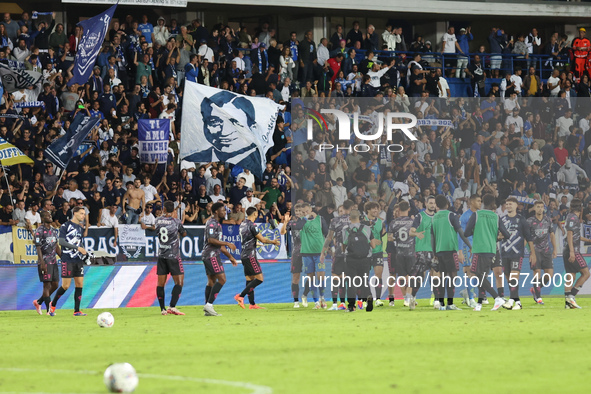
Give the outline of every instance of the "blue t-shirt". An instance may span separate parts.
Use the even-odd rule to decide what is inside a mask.
[[[138,29],[142,34],[145,38],[147,43],[151,44],[152,42],[152,34],[154,30],[153,25],[149,23],[143,23],[138,25]]]

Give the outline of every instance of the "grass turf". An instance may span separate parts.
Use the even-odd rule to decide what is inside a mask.
[[[156,308],[129,308],[110,310],[115,317],[115,325],[109,329],[98,328],[95,317],[104,310],[86,310],[89,316],[74,318],[71,310],[58,310],[55,317],[37,315],[34,311],[0,312],[0,348],[3,354],[0,364],[0,392],[87,393],[105,393],[102,372],[111,362],[130,362],[141,375],[137,393],[256,393],[256,387],[235,387],[217,382],[204,382],[205,378],[270,387],[273,393],[433,393],[476,393],[575,392],[589,389],[586,380],[591,370],[588,359],[591,349],[588,334],[591,306],[591,298],[580,298],[581,310],[564,310],[564,298],[545,298],[546,306],[535,305],[529,297],[523,299],[524,310],[491,312],[488,305],[480,314],[467,309],[463,311],[436,311],[427,306],[429,300],[420,300],[418,310],[410,311],[397,301],[397,306],[376,308],[372,313],[295,309],[289,304],[266,305],[266,310],[242,310],[234,305],[220,305],[215,308],[223,317],[204,317],[200,307],[183,307],[186,316],[161,316]],[[150,375],[167,375],[168,380]],[[175,377],[191,377],[191,381]]]

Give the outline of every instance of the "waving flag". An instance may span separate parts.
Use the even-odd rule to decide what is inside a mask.
[[[278,114],[282,107],[269,99],[239,95],[231,92],[198,84],[187,80],[184,91],[180,158],[188,161],[199,162],[221,161],[238,165],[249,170],[254,174],[260,177],[263,173],[266,161],[265,156],[267,151],[273,144],[273,135]]]
[[[34,71],[20,70],[13,68],[6,64],[0,62],[0,76],[5,92],[12,93],[20,89],[25,89],[38,83],[42,79],[42,74]]]
[[[89,117],[79,113],[75,118],[64,136],[61,137],[52,142],[50,146],[45,150],[45,154],[49,160],[62,169],[65,169],[72,158],[76,156],[76,151],[83,141],[99,122],[101,118],[97,117]]]
[[[91,73],[102,44],[109,29],[110,24],[117,5],[117,3],[104,12],[90,19],[83,21],[78,24],[83,28],[83,35],[78,45],[73,72],[73,78],[68,82],[68,86],[75,84],[83,84],[87,82]]]
[[[13,145],[9,143],[4,139],[0,137],[0,161],[3,166],[10,166],[21,163],[26,164],[34,164],[33,160],[27,156],[20,150]]]

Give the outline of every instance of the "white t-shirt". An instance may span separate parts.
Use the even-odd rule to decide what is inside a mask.
[[[140,189],[144,191],[145,195],[145,201],[148,202],[154,200],[157,193],[157,191],[155,187],[151,185],[146,186],[141,184]]]
[[[240,202],[242,206],[245,210],[251,207],[253,207],[257,204],[260,203],[261,200],[253,196],[251,201],[248,200],[247,197],[242,198],[240,201]]]
[[[523,128],[523,120],[520,116],[514,117],[510,114],[506,119],[506,120],[505,124],[507,128],[509,125],[514,124],[515,126],[515,130],[516,132],[520,132]]]
[[[145,215],[145,214],[140,218],[140,222],[146,225],[147,226],[154,226],[155,224],[155,218],[153,214],[151,212],[149,215]]]
[[[579,122],[579,128],[581,128],[582,133],[584,133],[591,128],[589,120],[585,119],[587,118],[582,118]]]
[[[212,195],[209,196],[213,203],[216,203],[218,201],[225,201],[225,196],[222,194],[218,194],[220,195],[216,196],[212,194]]]
[[[449,85],[446,79],[440,76],[439,81],[441,87],[441,91],[439,93],[439,97],[443,98],[447,98],[447,90],[449,89]]]
[[[41,224],[41,220],[40,215],[38,212],[34,213],[33,212],[32,210],[28,210],[25,215],[25,220],[29,220],[30,224],[33,226],[38,223],[39,224]]]
[[[455,34],[450,34],[446,32],[443,36],[444,48],[444,53],[455,53],[456,51],[455,43],[457,42],[457,38],[456,38]]]
[[[521,93],[522,89],[521,87],[523,82],[521,77],[516,75],[512,75],[510,79],[511,81],[515,83],[514,90],[517,94]]]
[[[79,190],[77,189],[74,191],[72,191],[68,189],[65,189],[63,195],[65,200],[69,202],[70,199],[73,198],[77,199],[86,200],[86,198],[83,193]]]
[[[112,228],[118,228],[119,224],[119,223],[118,219],[116,215],[112,216],[111,217],[109,209],[103,209],[101,215],[100,224],[105,227]]]
[[[571,134],[570,133],[569,127],[573,125],[573,119],[571,118],[566,118],[562,116],[556,120],[556,127],[558,127],[558,131],[557,133],[558,137],[567,137]]]
[[[253,174],[251,173],[247,175],[245,172],[241,172],[236,179],[241,179],[239,178],[243,177],[246,179],[246,183],[245,184],[247,188],[250,187],[254,189],[255,178]]]
[[[557,77],[552,77],[552,76],[548,78],[547,83],[549,85],[555,85],[557,86],[550,91],[551,96],[557,96],[557,95],[560,91],[560,79]]]

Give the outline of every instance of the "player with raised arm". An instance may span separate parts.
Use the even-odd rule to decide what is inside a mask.
[[[323,217],[313,212],[310,205],[305,203],[303,207],[305,223],[300,233],[302,246],[301,250],[304,273],[309,277],[309,281],[312,285],[312,291],[317,290],[316,296],[314,297],[315,305],[314,309],[320,309],[328,307],[324,300],[324,291],[325,263],[320,263],[320,257],[324,243],[325,237],[328,232],[328,227]],[[304,289],[304,297],[307,295]],[[316,279],[314,282],[314,275]]]
[[[439,194],[436,198],[436,204],[439,211],[433,216],[432,233],[432,239],[434,251],[438,260],[442,283],[439,302],[443,305],[443,297],[447,290],[447,303],[446,310],[461,310],[454,303],[453,299],[455,290],[454,279],[457,275],[459,268],[459,261],[463,262],[465,257],[462,250],[459,249],[458,242],[458,235],[468,247],[470,251],[472,247],[470,242],[465,236],[462,229],[457,215],[449,210],[449,203],[446,197]]]
[[[431,278],[439,277],[439,269],[433,252],[432,235],[431,229],[432,225],[432,220],[436,210],[435,197],[431,195],[426,197],[425,210],[420,212],[414,219],[410,232],[410,236],[416,237],[415,244],[416,260],[415,264],[411,270],[410,279],[414,284],[412,294],[414,300],[416,300],[416,295],[420,287],[419,278],[424,278],[425,272],[430,270]],[[433,286],[433,291],[435,298],[433,306],[438,311],[444,307],[439,300],[441,297],[440,286]]]
[[[299,281],[301,276],[302,268],[301,241],[300,232],[306,221],[302,218],[303,214],[303,207],[301,203],[299,203],[294,206],[294,217],[292,217],[288,211],[284,216],[283,223],[280,230],[281,235],[285,235],[289,231],[291,232],[292,240],[291,272],[292,276],[291,291],[294,302],[294,308],[300,308],[299,297]],[[307,307],[307,303],[303,307]]]
[[[469,280],[470,275],[470,266],[472,258],[472,251],[458,234],[458,243],[459,249],[464,253],[464,260],[462,263],[462,269],[465,277],[467,277],[466,284],[466,289],[461,290],[460,293],[463,299],[463,303],[472,308],[476,307],[476,302],[474,301],[475,291],[472,287]],[[460,216],[459,221],[463,231],[465,231],[467,223],[472,215],[481,208],[482,200],[478,194],[471,194],[469,202],[469,209]],[[468,237],[468,241],[472,242],[472,237]]]
[[[397,280],[405,284],[405,286],[401,286],[404,298],[404,306],[414,309],[416,304],[412,296],[412,289],[409,285],[411,271],[416,262],[415,251],[415,237],[410,236],[410,230],[414,221],[409,215],[410,205],[408,202],[403,200],[398,205],[398,216],[391,221],[388,226],[388,243],[395,243],[396,252],[390,273],[390,277],[397,277]]]
[[[507,309],[519,310],[523,308],[519,297],[519,278],[525,253],[525,242],[527,242],[532,251],[534,248],[530,228],[525,218],[517,213],[518,202],[515,197],[509,197],[506,202],[507,215],[501,219],[505,227],[511,235],[510,239],[505,239],[501,244],[501,255],[504,273],[509,285],[510,293],[510,299],[502,306]],[[530,253],[530,264],[536,265],[536,253]]]
[[[346,292],[346,287],[344,281],[345,273],[346,269],[345,264],[345,256],[343,252],[342,243],[343,237],[342,232],[345,226],[350,225],[350,219],[349,217],[351,210],[355,205],[353,201],[349,200],[345,200],[339,209],[341,213],[339,216],[332,219],[329,226],[329,231],[324,244],[320,259],[321,263],[324,263],[325,257],[330,247],[331,243],[334,243],[334,252],[332,262],[332,267],[331,272],[333,277],[339,277],[341,285],[335,289],[331,289],[333,303],[329,310],[345,310]],[[341,303],[337,304],[340,297]]]
[[[156,292],[162,315],[185,315],[185,313],[179,311],[176,307],[179,298],[184,284],[184,268],[181,260],[180,249],[180,238],[186,236],[186,232],[180,220],[174,217],[174,202],[170,201],[166,201],[163,205],[164,210],[163,215],[157,218],[155,225],[157,235],[159,242],[159,253],[157,265],[158,284],[157,282]],[[169,273],[172,277],[174,282],[169,309],[165,308],[165,293],[164,288]]]
[[[256,252],[257,240],[264,244],[273,244],[279,246],[281,242],[279,239],[271,240],[262,236],[259,232],[254,222],[258,216],[258,210],[254,207],[249,207],[246,211],[247,218],[240,224],[239,231],[241,238],[241,261],[243,265],[246,282],[246,286],[241,293],[234,297],[240,307],[244,309],[244,298],[248,293],[250,304],[249,309],[265,309],[255,304],[255,298],[254,291],[256,287],[263,283],[263,274],[260,264],[257,259]]]
[[[228,242],[222,241],[223,233],[221,223],[224,219],[226,215],[225,205],[219,201],[212,205],[212,217],[206,222],[204,239],[205,245],[202,254],[204,266],[208,280],[205,290],[205,305],[203,309],[205,316],[222,316],[213,309],[213,304],[226,281],[224,267],[220,257],[220,253],[224,253],[229,259],[233,266],[237,266],[236,259],[225,249],[229,247],[232,251],[236,251],[236,246]]]
[[[589,278],[590,274],[587,264],[580,252],[580,242],[591,242],[591,239],[583,238],[580,233],[581,225],[580,221],[582,210],[582,203],[580,199],[574,198],[571,202],[570,207],[570,211],[567,215],[565,222],[566,235],[564,242],[563,258],[565,267],[565,271],[567,274],[565,286],[565,308],[576,309],[582,308],[577,303],[575,297]],[[576,273],[580,273],[579,278],[575,281]]]
[[[492,310],[496,311],[507,301],[499,295],[488,280],[487,276],[490,271],[496,255],[497,249],[497,241],[499,233],[508,240],[511,235],[504,226],[502,221],[494,211],[495,207],[495,197],[491,194],[486,194],[483,198],[484,209],[475,212],[468,221],[464,235],[467,237],[473,236],[473,240],[471,274],[478,277],[479,296],[477,304],[473,311],[481,311],[482,307],[482,303],[486,296],[486,291],[496,299]]]
[[[530,290],[536,303],[543,305],[544,303],[541,297],[541,286],[546,287],[550,285],[554,273],[553,264],[553,260],[557,254],[557,250],[554,231],[552,230],[553,226],[551,218],[544,214],[545,207],[543,201],[539,200],[534,203],[534,209],[535,215],[527,219],[533,239],[534,251],[529,251],[536,254],[536,262],[534,265],[530,260],[530,265],[534,275],[532,282],[534,285]],[[550,243],[547,241],[550,240],[552,245],[552,252],[550,252]],[[541,273],[542,269],[544,272],[543,276]]]
[[[51,226],[53,220],[49,211],[43,211],[40,215],[42,223],[37,229],[34,234],[34,240],[36,247],[38,258],[38,272],[40,281],[43,283],[43,289],[42,296],[33,302],[38,314],[42,315],[41,304],[45,302],[48,316],[51,302],[51,295],[59,286],[59,268],[57,262],[56,255],[61,256],[61,250],[58,244],[59,231]]]
[[[382,236],[386,233],[382,219],[378,216],[380,212],[380,207],[379,203],[372,201],[369,202],[365,203],[364,208],[366,215],[366,219],[365,224],[369,225],[372,229],[373,237],[375,245],[372,249],[371,267],[374,271],[374,275],[377,279],[377,285],[375,289],[376,295],[374,302],[374,306],[378,307],[383,306],[383,302],[381,301],[381,297],[383,290],[382,281],[383,266],[384,262],[383,255]]]
[[[75,284],[74,301],[75,305],[74,316],[87,316],[80,311],[80,306],[83,287],[84,265],[84,259],[89,257],[87,251],[82,247],[84,230],[82,224],[86,217],[84,207],[80,206],[73,207],[73,215],[72,219],[66,222],[60,227],[59,234],[59,245],[62,251],[61,257],[62,261],[61,273],[62,279],[62,286],[58,289],[54,298],[51,304],[49,314],[54,317],[57,302],[70,286],[73,277]]]

